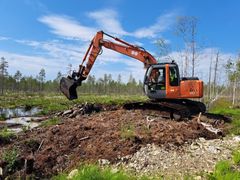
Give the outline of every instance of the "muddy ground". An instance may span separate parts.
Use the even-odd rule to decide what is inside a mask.
[[[176,146],[181,146],[201,137],[209,139],[221,138],[226,130],[228,124],[224,122],[224,117],[207,114],[201,116],[201,121],[206,122],[223,131],[223,134],[216,134],[207,130],[204,126],[197,121],[198,116],[192,116],[191,120],[174,121],[169,119],[169,113],[152,110],[135,109],[127,110],[120,106],[99,106],[94,110],[98,112],[89,111],[88,114],[81,113],[84,106],[77,106],[70,111],[56,114],[61,118],[61,123],[52,126],[35,128],[30,131],[20,133],[8,143],[4,142],[0,140],[0,158],[4,152],[6,152],[15,148],[18,153],[17,163],[15,163],[14,167],[11,171],[7,170],[8,164],[2,159],[0,159],[0,166],[3,170],[3,176],[13,174],[17,175],[27,173],[39,178],[50,177],[63,171],[70,170],[76,166],[83,162],[97,162],[101,159],[109,160],[111,164],[118,163],[120,157],[133,154],[143,147],[149,144],[161,145],[161,147]],[[70,116],[79,109],[78,114]]]

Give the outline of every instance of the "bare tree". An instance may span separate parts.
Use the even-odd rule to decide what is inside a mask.
[[[225,68],[227,72],[229,81],[232,83],[232,106],[236,105],[235,104],[236,98],[236,94],[237,82],[239,81],[240,77],[240,55],[239,53],[236,63],[232,63],[234,62],[230,59],[228,61],[226,65],[225,64]]]
[[[159,62],[163,58],[167,60],[175,60],[171,57],[170,53],[171,51],[171,47],[167,40],[163,38],[158,38],[160,39],[156,40],[155,45],[156,45],[158,50],[157,54]]]
[[[209,70],[209,74],[208,85],[208,98],[210,101],[211,98],[211,94],[212,96],[211,91],[211,77],[212,63],[212,55],[211,57]]]
[[[180,16],[182,17],[178,17],[177,21],[176,34],[181,37],[182,37],[186,47],[189,51],[191,55],[190,58],[185,58],[185,60],[189,60],[191,59],[192,70],[191,75],[192,73],[192,78],[195,74],[195,69],[197,56],[196,55],[197,47],[196,43],[197,27],[197,23],[198,21],[196,17],[190,16]],[[187,70],[188,66],[187,61],[185,67]],[[186,55],[187,57],[187,53],[186,51]]]
[[[67,74],[70,75],[72,74],[72,64],[70,62],[67,67]]]
[[[218,64],[219,62],[219,50],[216,55],[215,65],[214,70],[214,75],[213,86],[213,90],[215,97],[217,94],[217,89],[216,91],[217,87],[216,89],[217,84],[216,80],[217,81]]]

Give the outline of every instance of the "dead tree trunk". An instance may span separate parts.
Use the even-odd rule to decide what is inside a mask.
[[[236,105],[235,104],[236,93],[237,79],[235,76],[233,84],[233,89],[232,102],[232,106]]]
[[[219,52],[218,50],[216,57],[215,65],[214,72],[214,77],[213,86],[214,84],[213,91],[215,97],[217,95],[217,91],[216,88],[217,90],[216,86],[217,74],[218,67],[219,57]]]
[[[211,58],[209,70],[209,74],[208,87],[208,98],[210,101],[211,97],[211,76],[212,62],[212,58]]]

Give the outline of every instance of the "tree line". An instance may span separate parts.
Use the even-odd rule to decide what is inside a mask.
[[[60,93],[59,86],[60,80],[63,76],[61,72],[58,72],[55,79],[51,80],[46,80],[46,73],[45,69],[41,69],[36,77],[30,76],[23,76],[21,72],[18,69],[14,75],[9,75],[7,70],[9,66],[7,60],[2,56],[0,64],[0,85],[1,95],[4,95],[6,93],[12,93],[27,92],[32,93],[39,92],[37,93],[46,92]],[[142,95],[143,93],[142,87],[143,85],[141,81],[137,82],[131,74],[129,77],[128,82],[123,82],[120,73],[118,76],[117,81],[113,79],[111,74],[104,74],[103,77],[97,79],[94,75],[89,75],[86,81],[84,81],[82,85],[78,89],[79,93],[86,94],[96,94],[100,95],[111,94],[127,95],[130,94],[135,95],[137,94]]]

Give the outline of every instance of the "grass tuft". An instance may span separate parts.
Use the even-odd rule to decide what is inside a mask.
[[[129,175],[122,171],[113,171],[113,170],[109,168],[105,168],[103,169],[96,165],[82,165],[78,170],[72,177],[71,179],[74,180],[122,180],[137,179],[136,177]],[[66,173],[53,177],[54,180],[63,180],[68,178],[68,176]]]
[[[16,137],[16,135],[11,131],[9,131],[6,127],[0,131],[0,140],[2,140],[2,142],[6,142],[5,143],[10,141],[12,138]]]
[[[135,137],[135,129],[134,125],[130,124],[125,124],[121,126],[121,130],[120,133],[121,133],[120,135],[122,139],[128,139],[133,140]]]
[[[45,127],[59,124],[60,123],[60,119],[58,117],[54,117],[52,118],[42,122],[40,126],[43,127]]]
[[[236,180],[240,179],[240,172],[238,170],[234,169],[234,168],[230,161],[220,161],[216,164],[215,169],[213,173],[209,175],[209,179],[212,180]]]
[[[233,153],[233,157],[232,158],[234,163],[239,166],[240,164],[240,151],[238,150],[239,151],[234,151]]]

